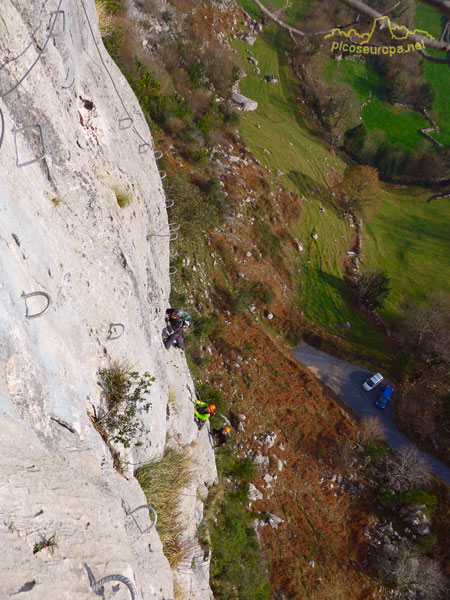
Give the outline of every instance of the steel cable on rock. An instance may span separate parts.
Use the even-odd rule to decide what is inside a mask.
[[[48,34],[45,40],[44,44],[42,48],[39,52],[36,58],[28,69],[18,82],[6,92],[0,94],[0,98],[3,98],[8,95],[18,87],[22,83],[32,70],[35,66],[45,51],[50,38],[52,35],[53,31],[58,15],[63,0],[59,0],[59,3],[56,11],[54,11],[54,17]],[[23,55],[26,50],[31,46],[31,41],[26,49],[14,59],[14,61],[18,58]],[[38,30],[42,23],[42,18],[38,27],[33,33],[32,36]],[[3,65],[2,64],[2,68],[7,64],[13,61],[9,61]]]
[[[30,41],[26,47],[15,57],[5,61],[0,67],[0,71],[7,65],[12,62],[14,62],[20,58],[28,49],[32,44],[34,40],[34,36],[40,28],[42,24],[43,20],[43,11],[48,0],[44,0],[40,13],[41,15],[38,26],[33,30],[30,36]]]
[[[0,138],[0,150],[1,148],[3,143],[5,127],[4,124],[4,116],[2,110],[0,106],[0,125],[1,129]]]
[[[128,110],[119,92],[113,77],[104,60],[100,51],[99,45],[95,37],[91,22],[88,16],[88,14],[83,0],[81,0],[81,4],[86,17],[87,22],[90,31],[99,56],[100,60],[108,75],[115,91],[127,116],[132,122],[132,128],[135,133],[143,143],[152,147],[152,145],[147,142],[137,130],[134,124],[134,120]]]

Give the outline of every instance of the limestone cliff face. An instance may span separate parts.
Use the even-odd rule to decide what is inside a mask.
[[[126,512],[147,502],[130,469],[125,479],[113,469],[111,454],[91,424],[86,411],[100,408],[101,396],[97,371],[114,360],[125,360],[156,377],[151,392],[152,406],[144,423],[150,432],[140,448],[128,453],[128,462],[136,463],[161,457],[166,442],[184,446],[199,438],[191,453],[200,466],[186,507],[186,536],[192,536],[201,511],[197,498],[216,477],[213,453],[205,430],[199,437],[192,419],[193,385],[184,358],[174,349],[166,352],[160,338],[169,292],[168,222],[162,185],[154,155],[152,137],[132,91],[102,46],[93,0],[3,0],[0,21],[0,543],[2,550],[1,598],[24,596],[29,600],[47,598],[92,599],[85,563],[97,579],[118,572],[134,581],[140,600],[162,600],[174,597],[172,575],[156,531],[141,536],[139,530],[149,525],[148,512],[136,513],[136,521]],[[184,569],[185,598],[209,599],[206,563],[198,564],[195,543],[192,556],[198,567]],[[44,291],[53,299],[49,310],[37,319],[27,319],[24,293]],[[57,545],[52,555],[48,550],[33,555],[33,544],[54,535]],[[41,296],[26,299],[30,316],[43,309],[47,301]],[[109,324],[122,323],[125,330],[118,340],[108,340]],[[131,201],[125,209],[118,206],[115,190],[126,191]],[[166,414],[169,386],[177,408],[167,421]],[[106,593],[118,599],[131,597],[123,586],[114,594],[110,586]]]

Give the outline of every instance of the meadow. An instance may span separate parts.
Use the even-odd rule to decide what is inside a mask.
[[[292,226],[292,232],[305,248],[298,258],[299,308],[309,320],[348,340],[354,349],[364,348],[380,361],[386,360],[388,351],[385,338],[352,307],[344,279],[343,261],[346,251],[350,249],[353,231],[331,204],[327,182],[327,173],[332,168],[341,174],[349,160],[330,153],[328,145],[314,133],[310,124],[307,107],[302,104],[299,85],[285,55],[289,41],[279,28],[269,26],[251,49],[261,70],[260,75],[253,73],[253,66],[247,61],[249,45],[237,39],[232,43],[239,51],[247,76],[241,82],[242,93],[258,102],[258,110],[242,114],[241,134],[253,154],[271,170],[274,184],[281,183],[301,197],[302,212],[299,223]],[[450,216],[448,206],[444,200],[426,201],[429,194],[426,190],[401,186],[383,186],[383,200],[380,208],[364,230],[364,266],[378,267],[386,271],[391,280],[391,290],[383,315],[387,320],[400,320],[402,304],[409,296],[423,301],[431,290],[444,290],[450,274],[450,263],[446,247],[446,225]],[[264,82],[264,75],[276,75],[277,85]],[[351,328],[343,331],[342,324],[350,321]],[[312,233],[317,233],[317,240],[312,239]]]

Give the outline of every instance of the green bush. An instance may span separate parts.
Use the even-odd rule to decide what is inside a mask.
[[[108,53],[121,70],[124,71],[124,67],[120,52],[123,41],[123,30],[118,26],[112,33],[104,37],[103,40],[104,45]]]
[[[258,301],[268,306],[272,302],[275,297],[274,291],[266,284],[262,282],[246,281],[239,286],[234,287],[229,301],[230,309],[233,314],[241,314],[254,302]]]
[[[239,458],[232,456],[233,460],[230,460],[225,467],[224,471],[227,476],[234,477],[242,481],[246,482],[250,482],[253,478],[256,472],[256,468],[254,464],[250,458]]]
[[[274,299],[275,298],[275,294],[272,288],[268,284],[261,282],[251,282],[251,290],[253,299],[261,301],[265,305],[269,306]]]
[[[365,446],[364,450],[364,454],[365,460],[366,465],[378,463],[384,456],[388,450],[386,446],[382,445],[377,445],[374,443],[370,443]]]
[[[121,10],[122,6],[121,0],[102,0],[105,5],[105,6],[110,13],[117,13]]]
[[[418,541],[420,550],[425,554],[435,553],[440,550],[439,543],[438,535],[434,533],[426,536],[421,536]]]
[[[263,256],[270,256],[273,258],[278,258],[281,252],[281,243],[279,237],[274,233],[269,225],[260,219],[255,223],[257,244],[260,251]]]
[[[235,126],[239,124],[240,119],[240,115],[238,111],[232,108],[225,104],[218,103],[218,109],[219,117],[224,123]]]
[[[117,443],[122,443],[127,449],[130,445],[132,439],[138,434],[148,433],[139,418],[142,411],[147,412],[151,406],[146,397],[150,392],[150,388],[155,378],[146,372],[142,375],[135,371],[126,363],[113,362],[109,368],[102,369],[99,373],[107,404],[107,409],[104,415],[95,419],[96,425],[104,424],[112,433],[112,440]],[[139,441],[136,445],[142,444]]]
[[[431,514],[435,511],[438,501],[437,497],[421,489],[416,489],[408,492],[404,492],[401,496],[400,501],[401,499],[402,504],[406,505],[421,504],[426,506],[425,511],[427,514]]]
[[[356,282],[357,294],[362,302],[375,308],[383,308],[387,297],[390,291],[390,280],[386,273],[380,270],[368,269],[360,274]]]
[[[199,317],[194,323],[193,335],[199,340],[203,339],[211,334],[214,328],[214,320],[210,317]]]
[[[173,220],[179,222],[183,228],[183,236],[190,235],[197,236],[200,228],[208,231],[215,227],[218,223],[218,213],[213,203],[206,198],[201,192],[197,186],[190,183],[185,173],[179,172],[172,177],[168,176],[164,181],[164,186],[167,198],[173,200],[175,204],[172,209]]]
[[[196,389],[201,401],[215,404],[217,408],[216,412],[220,412],[223,413],[227,412],[228,408],[227,402],[225,397],[222,392],[209,383],[205,383],[197,385]]]
[[[230,308],[232,313],[241,315],[249,306],[252,303],[253,299],[252,291],[248,286],[244,285],[244,286],[234,288],[231,297],[230,304]]]
[[[390,506],[391,501],[394,493],[390,488],[381,483],[379,483],[375,491],[375,496],[378,501],[384,506]]]

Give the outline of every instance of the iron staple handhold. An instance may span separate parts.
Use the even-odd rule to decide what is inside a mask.
[[[125,130],[129,128],[133,125],[133,120],[130,116],[119,119],[119,129],[121,130]],[[129,124],[124,126],[122,126],[123,123],[129,121]]]
[[[45,292],[34,292],[27,294],[24,292],[22,292],[21,297],[25,300],[26,312],[25,318],[32,319],[37,318],[44,314],[48,310],[52,303],[52,300],[49,294]],[[44,296],[47,300],[47,306],[40,312],[33,315],[28,315],[28,307],[26,303],[26,299],[30,297],[38,296],[40,295]]]
[[[125,330],[125,326],[121,323],[110,323],[109,326],[107,340],[113,341],[118,339],[121,337]],[[111,335],[113,334],[116,327],[120,327],[123,329],[122,330],[119,334],[114,337]]]
[[[56,37],[60,35],[65,32],[66,22],[65,10],[57,10],[50,13],[50,17],[55,14],[55,19],[54,23],[56,23],[56,19],[58,18],[58,14],[62,14],[63,22],[62,26],[62,30],[57,33],[50,32],[52,33],[50,34],[52,37]]]
[[[138,148],[139,153],[142,154],[146,153],[150,148],[151,147],[150,143],[145,142],[145,143],[140,144]]]
[[[102,578],[98,581],[94,581],[90,586],[90,590],[95,593],[102,591],[104,584],[113,581],[118,581],[122,583],[127,587],[130,592],[132,600],[138,600],[137,590],[133,582],[128,578],[122,575],[118,574],[114,574]]]
[[[37,123],[18,128],[11,129],[14,136],[15,149],[16,153],[16,166],[20,168],[32,164],[41,160],[45,157],[46,153],[46,143],[44,133],[41,124]],[[34,128],[38,128],[41,141],[42,149],[42,155],[38,157],[28,161],[21,163],[19,161],[17,142],[17,133],[28,130],[29,130]]]
[[[151,529],[156,526],[157,520],[157,515],[156,511],[152,506],[148,505],[140,505],[126,515],[130,516],[135,512],[142,509],[146,508],[152,513],[154,518],[150,526],[143,531],[142,534],[148,533]]]

